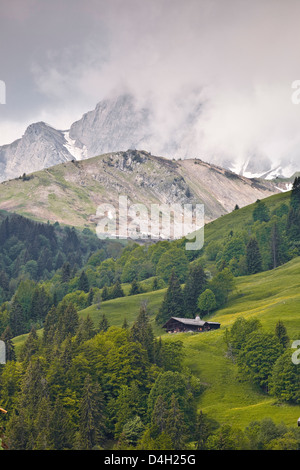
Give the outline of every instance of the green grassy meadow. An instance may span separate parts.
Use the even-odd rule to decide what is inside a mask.
[[[271,271],[238,278],[236,288],[230,298],[227,306],[214,314],[212,319],[221,323],[221,329],[201,334],[192,334],[186,333],[171,336],[183,339],[185,350],[185,357],[184,362],[207,386],[206,390],[199,400],[199,409],[216,419],[221,423],[230,422],[243,428],[251,421],[269,417],[276,422],[283,422],[288,425],[295,425],[300,414],[300,406],[281,405],[277,404],[275,399],[263,393],[238,375],[237,367],[226,355],[226,346],[224,342],[224,331],[240,316],[247,318],[254,317],[259,319],[264,329],[273,332],[279,319],[284,322],[291,342],[300,337],[300,258],[296,258],[285,265]]]
[[[226,307],[215,312],[210,318],[221,323],[221,329],[198,334],[188,333],[167,334],[155,324],[154,319],[164,295],[165,289],[106,301],[101,303],[100,310],[94,305],[78,313],[83,317],[89,315],[97,326],[103,313],[107,316],[110,325],[121,326],[125,317],[130,327],[137,315],[142,301],[147,301],[153,328],[156,335],[161,336],[164,341],[171,341],[179,339],[184,342],[184,367],[190,368],[206,387],[205,391],[199,400],[198,406],[204,413],[222,423],[229,422],[243,428],[252,421],[268,417],[272,418],[274,422],[283,422],[287,425],[295,425],[300,414],[300,406],[282,405],[277,404],[274,398],[262,393],[259,389],[240,377],[236,366],[232,360],[227,356],[224,335],[226,328],[231,326],[238,316],[242,316],[246,318],[255,317],[260,320],[264,329],[273,332],[278,320],[283,320],[291,341],[300,337],[300,258],[296,258],[288,263],[271,271],[261,273],[254,275],[237,278],[235,291],[231,294]],[[26,334],[14,339],[17,351],[25,340]]]
[[[155,333],[162,336],[164,341],[182,340],[184,344],[184,365],[190,368],[193,372],[206,386],[206,390],[200,398],[198,406],[204,412],[221,423],[230,422],[244,429],[249,422],[267,417],[271,418],[276,422],[283,422],[288,425],[295,425],[300,414],[300,406],[278,405],[274,398],[262,393],[259,389],[240,377],[236,366],[231,359],[227,357],[224,336],[226,327],[230,327],[239,315],[246,318],[255,317],[260,320],[264,329],[273,332],[278,320],[283,320],[291,341],[300,337],[300,258],[296,258],[285,265],[270,271],[248,276],[237,278],[236,289],[231,295],[226,307],[216,312],[210,318],[221,323],[221,329],[213,331],[197,334],[192,333],[166,334],[154,324],[154,316],[158,309],[163,297],[165,290],[136,295],[108,301],[102,303],[99,311],[94,305],[80,312],[83,317],[89,314],[95,323],[99,322],[101,316],[104,312],[111,325],[121,326],[125,316],[130,326],[135,319],[142,301],[147,300]]]

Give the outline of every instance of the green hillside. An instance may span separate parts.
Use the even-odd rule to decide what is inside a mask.
[[[171,335],[163,334],[163,340],[168,341],[179,339],[184,342],[185,357],[184,362],[208,387],[199,402],[199,408],[204,412],[221,423],[229,421],[243,427],[253,420],[259,420],[265,417],[270,417],[276,422],[283,422],[288,425],[294,425],[300,414],[300,406],[276,405],[276,399],[264,394],[251,384],[240,380],[236,366],[232,361],[226,357],[226,347],[224,341],[224,334],[226,327],[230,327],[238,316],[259,318],[265,330],[273,332],[279,319],[285,323],[291,341],[300,337],[300,258],[296,258],[285,265],[268,272],[238,278],[235,291],[231,296],[226,307],[216,312],[210,319],[221,323],[221,329],[201,334],[184,333]],[[103,302],[99,312],[94,305],[80,312],[84,318],[88,313],[96,324],[104,312],[111,325],[121,326],[125,316],[130,324],[136,317],[141,301],[148,300],[150,311],[155,314],[163,297],[164,290]],[[157,330],[157,335],[163,331]]]
[[[200,400],[199,407],[220,422],[231,421],[243,427],[251,421],[269,417],[278,422],[282,421],[288,425],[295,425],[300,413],[300,406],[276,405],[275,399],[263,394],[250,384],[239,380],[236,366],[226,356],[226,348],[224,342],[224,329],[230,326],[239,315],[248,318],[258,318],[266,331],[274,332],[276,323],[281,319],[284,323],[291,341],[299,338],[300,332],[300,259],[298,258],[270,272],[239,278],[237,282],[236,291],[232,295],[226,308],[219,310],[212,319],[221,323],[221,329],[207,334],[189,336],[188,334],[183,334],[186,351],[186,363],[209,387]],[[194,359],[198,356],[198,360]]]
[[[253,203],[220,217],[217,219],[205,225],[204,234],[204,248],[206,248],[209,243],[213,241],[223,241],[231,230],[236,232],[248,229],[253,225],[252,213],[256,203]],[[263,201],[272,213],[283,204],[289,205],[290,198],[292,192],[288,191],[265,198]]]
[[[276,422],[283,422],[287,425],[294,425],[300,414],[300,406],[276,405],[276,400],[268,395],[264,394],[250,383],[240,378],[235,364],[226,355],[226,346],[224,342],[224,335],[226,328],[231,326],[238,316],[242,316],[246,318],[259,318],[265,330],[273,332],[276,324],[281,319],[284,323],[291,341],[300,337],[300,258],[296,258],[285,265],[268,272],[238,278],[235,291],[231,294],[227,307],[216,312],[209,318],[221,323],[221,329],[200,334],[182,333],[171,335],[164,332],[155,325],[154,317],[163,298],[165,288],[159,291],[147,293],[110,300],[102,303],[99,311],[95,305],[79,312],[84,319],[88,314],[97,325],[102,315],[106,315],[110,325],[121,326],[125,317],[130,326],[137,316],[141,302],[147,300],[153,326],[156,334],[161,335],[164,341],[182,340],[184,344],[184,364],[190,368],[207,387],[199,402],[198,407],[204,412],[221,423],[229,421],[243,427],[253,420],[259,420],[265,417],[270,417]],[[14,339],[17,349],[22,345],[27,335]]]
[[[139,294],[137,295],[108,300],[109,301],[102,302],[100,309],[93,305],[79,312],[84,319],[88,314],[93,321],[97,325],[100,319],[103,314],[107,317],[111,326],[122,326],[122,325],[125,318],[130,327],[135,320],[139,312],[140,307],[143,302],[146,302],[148,307],[152,326],[156,335],[164,333],[164,330],[157,326],[154,320],[164,296],[166,289],[161,289],[161,290]]]
[[[63,269],[57,270],[53,276],[42,283],[46,291],[60,292],[59,300],[67,299],[71,304],[60,302],[52,315],[46,317],[48,335],[55,331],[54,344],[68,355],[68,342],[58,343],[60,326],[68,332],[68,324],[64,323],[65,311],[74,319],[77,314],[71,303],[82,302],[86,307],[77,308],[78,314],[87,326],[90,318],[97,329],[105,314],[110,327],[122,327],[125,320],[130,328],[135,324],[142,305],[147,305],[147,311],[154,336],[161,339],[164,350],[175,351],[180,339],[183,346],[181,372],[186,375],[189,370],[203,391],[195,397],[198,412],[202,411],[207,418],[221,425],[228,424],[243,431],[251,423],[269,418],[276,424],[282,423],[297,430],[297,420],[300,415],[300,406],[279,400],[242,371],[238,356],[231,354],[227,347],[226,339],[231,328],[239,318],[258,320],[261,326],[260,335],[274,334],[279,321],[283,322],[289,338],[289,345],[300,336],[300,260],[297,239],[290,235],[289,228],[297,229],[297,224],[288,226],[292,205],[291,192],[286,192],[264,199],[263,205],[258,201],[251,205],[234,211],[206,225],[204,229],[204,248],[197,252],[185,252],[183,240],[172,242],[163,242],[148,246],[130,245],[108,259],[97,251],[89,258],[84,266],[63,282]],[[179,291],[190,282],[191,267],[202,266],[207,274],[208,288],[214,289],[218,299],[217,308],[209,315],[201,315],[205,319],[220,322],[220,329],[201,333],[186,333],[166,334],[162,328],[157,315],[168,290],[168,285],[164,270],[170,259],[176,267],[172,270],[182,276],[178,281]],[[98,364],[93,362],[100,354],[97,344],[105,341],[101,347],[110,349],[113,340],[118,345],[118,335],[127,335],[124,329],[111,328],[108,332],[93,337],[80,345],[73,364],[79,375],[88,369],[97,373],[99,367],[105,367],[106,361]],[[249,269],[247,257],[249,241],[254,237],[258,239],[262,262],[258,273],[241,275],[241,271]],[[234,287],[229,289],[229,298],[221,300],[214,280],[224,272],[230,273],[230,269],[235,270]],[[24,334],[13,339],[18,359],[25,343],[30,348],[30,335]],[[110,383],[110,374],[119,369],[119,358],[114,364],[114,355],[107,354],[111,369],[106,376],[108,387]],[[111,296],[120,280],[124,292],[109,300],[102,298],[104,287]],[[275,242],[278,267],[273,268],[270,264],[273,245],[269,242]],[[145,292],[136,295],[130,295],[134,279]],[[90,290],[78,290],[83,271]],[[50,381],[52,368],[59,374],[59,363],[54,360],[49,371]],[[85,305],[92,288],[94,292],[92,302]],[[71,336],[76,344],[76,330],[74,325]],[[127,361],[135,360],[128,349]],[[269,377],[277,355],[273,361],[267,372]],[[265,342],[260,342],[260,349],[266,349]],[[274,235],[274,227],[278,228],[277,239]],[[171,349],[167,349],[168,343],[175,343]],[[126,373],[139,373],[129,368]],[[17,288],[16,295],[24,302]],[[39,328],[38,336],[42,336],[43,330]],[[78,386],[81,380],[76,371]],[[262,210],[267,213],[267,217],[262,217]],[[181,316],[188,316],[183,309]],[[68,377],[72,384],[72,372]],[[298,398],[292,403],[300,403]],[[149,368],[150,378],[153,371]],[[183,301],[185,309],[188,304]],[[72,386],[77,387],[76,380]],[[282,350],[280,354],[286,358]]]

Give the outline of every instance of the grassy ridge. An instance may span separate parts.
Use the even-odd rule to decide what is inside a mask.
[[[237,232],[245,230],[253,224],[253,220],[252,215],[255,203],[253,203],[223,216],[207,224],[204,229],[204,246],[205,246],[212,241],[220,241],[224,240],[230,231]],[[290,191],[278,194],[277,194],[264,199],[263,201],[271,212],[278,208],[282,204],[289,205],[291,193]]]
[[[229,172],[197,160],[174,161],[154,156],[142,151],[128,151],[105,154],[79,161],[65,162],[20,178],[2,182],[0,194],[0,208],[18,213],[38,221],[49,221],[53,223],[57,221],[61,224],[71,225],[81,228],[88,227],[95,230],[97,206],[105,202],[118,207],[119,194],[130,195],[129,201],[143,203],[149,208],[151,203],[161,203],[167,201],[182,203],[204,203],[206,220],[213,220],[233,209],[237,201],[242,207],[258,198],[264,198],[279,191],[272,181],[255,181],[235,175]]]
[[[84,319],[88,314],[96,326],[99,322],[103,314],[105,314],[111,326],[122,326],[125,317],[129,326],[131,326],[137,317],[142,302],[147,302],[149,312],[153,329],[156,335],[164,334],[166,332],[156,325],[155,321],[155,316],[161,304],[166,289],[161,289],[161,290],[130,296],[109,300],[101,303],[100,309],[99,310],[95,304],[81,311],[80,314]]]

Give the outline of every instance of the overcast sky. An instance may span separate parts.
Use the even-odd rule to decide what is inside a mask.
[[[160,128],[171,128],[174,120],[180,121],[196,94],[204,102],[200,125],[203,149],[207,153],[230,152],[243,155],[252,150],[267,158],[298,157],[300,146],[300,106],[291,103],[292,82],[300,78],[300,0],[50,0],[0,0],[0,79],[6,83],[6,105],[0,105],[0,144],[8,143],[21,136],[30,123],[42,120],[59,129],[66,129],[85,112],[94,108],[101,99],[126,91],[131,91],[143,102],[150,99],[157,112]]]

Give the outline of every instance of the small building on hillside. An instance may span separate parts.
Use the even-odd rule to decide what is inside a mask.
[[[162,326],[168,333],[185,332],[202,332],[220,328],[220,323],[201,320],[199,316],[194,319],[184,318],[172,317]]]

